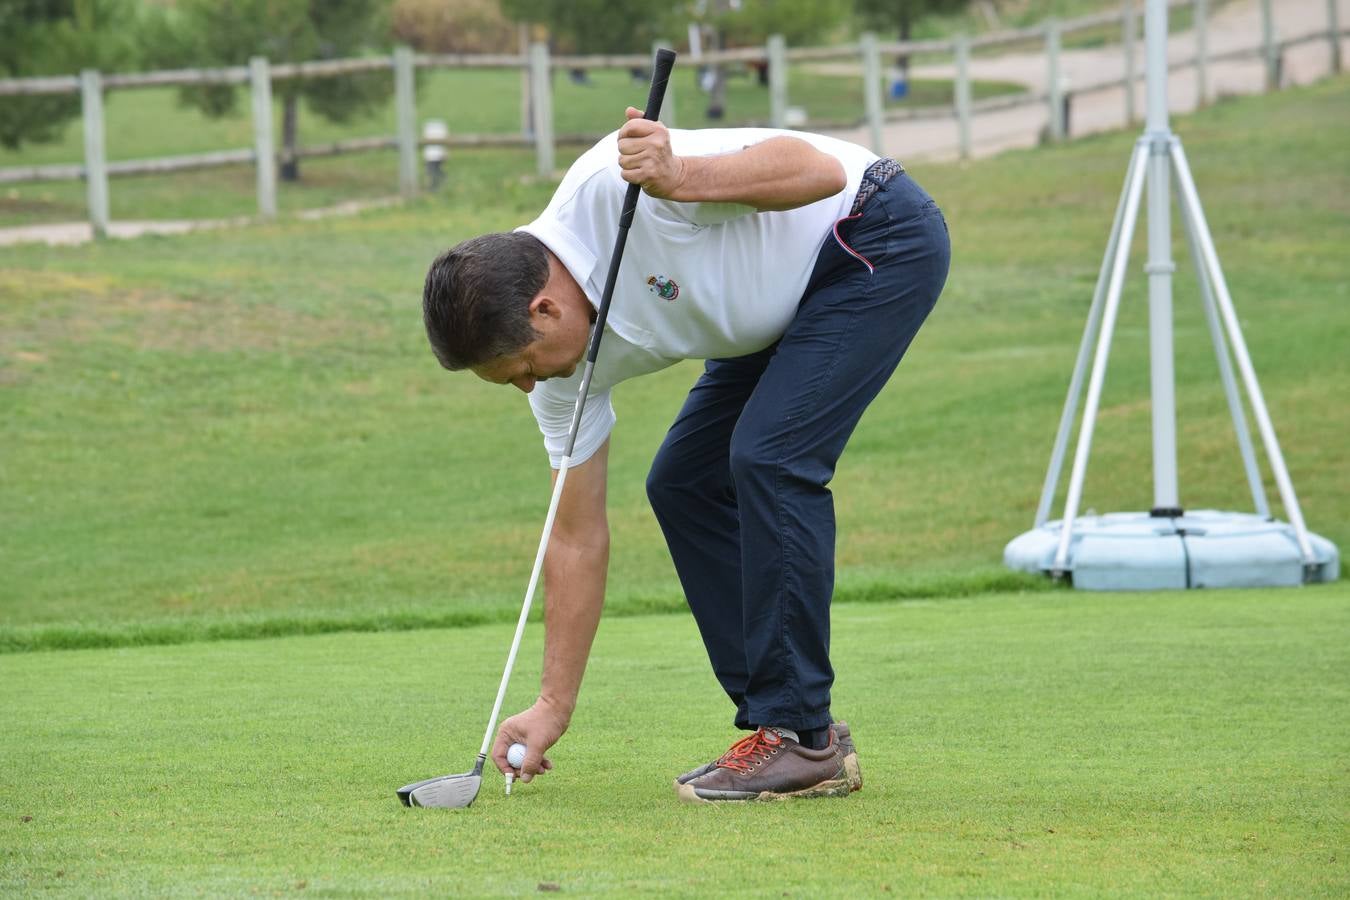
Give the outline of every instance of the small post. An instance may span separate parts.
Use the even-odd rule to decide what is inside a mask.
[[[1052,142],[1061,142],[1065,138],[1063,98],[1063,88],[1060,72],[1060,56],[1061,34],[1060,25],[1057,19],[1051,17],[1046,24],[1046,51],[1048,66],[1049,137]]]
[[[1276,44],[1272,4],[1271,0],[1261,0],[1262,36],[1266,70],[1265,87],[1266,91],[1278,90],[1280,78],[1279,65],[1279,50]]]
[[[770,121],[771,127],[780,129],[786,127],[786,113],[788,101],[788,77],[785,39],[780,33],[769,36],[767,43],[767,58],[770,99]]]
[[[1127,125],[1133,124],[1136,120],[1135,83],[1136,84],[1135,47],[1138,30],[1138,20],[1133,0],[1127,0],[1123,9],[1123,40],[1125,116]]]
[[[109,196],[105,148],[103,105],[101,76],[97,70],[87,69],[80,72],[84,131],[85,171],[88,209],[94,238],[103,238],[107,236],[109,221]]]
[[[877,37],[873,32],[866,32],[861,37],[860,43],[863,59],[865,115],[868,122],[871,149],[880,156],[885,156],[883,133],[884,114],[881,93],[881,68]]]
[[[270,78],[270,66],[266,57],[256,56],[250,59],[250,84],[251,90],[258,211],[261,218],[268,220],[275,218],[277,213],[276,182],[276,165],[273,129],[273,114]]]
[[[1328,34],[1331,52],[1330,61],[1332,72],[1339,74],[1342,70],[1343,65],[1340,41],[1341,41],[1337,0],[1327,0]]]
[[[1208,102],[1209,97],[1208,80],[1208,45],[1207,34],[1208,0],[1195,0],[1194,17],[1194,27],[1196,38],[1196,58],[1197,108],[1205,106]]]
[[[658,118],[668,128],[676,128],[675,93],[675,80],[673,73],[667,85]],[[659,49],[675,49],[669,41],[658,40],[653,43],[652,50],[654,56]]]
[[[956,61],[955,104],[958,128],[958,139],[960,158],[964,160],[971,157],[971,86],[969,76],[970,38],[965,33],[956,36],[955,51]]]
[[[538,174],[545,177],[551,176],[554,168],[553,124],[551,98],[551,75],[548,46],[541,42],[533,42],[529,54],[530,65],[532,105],[537,167]]]
[[[398,46],[394,51],[396,121],[399,165],[399,190],[405,196],[413,196],[418,191],[417,151],[417,135],[414,78],[414,61],[412,51],[408,46]]]

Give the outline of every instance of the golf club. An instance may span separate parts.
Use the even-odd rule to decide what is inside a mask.
[[[438,777],[406,785],[396,792],[404,806],[467,808],[478,795],[484,766],[532,603],[564,485],[615,286],[619,267],[641,188],[639,184],[630,184],[627,189],[619,223],[619,228],[597,316],[585,358],[585,365],[567,441],[555,483],[532,573],[528,584],[513,640],[480,751],[472,770],[465,773]],[[663,49],[656,51],[651,85],[644,116],[649,121],[658,118],[668,80],[676,55],[672,50]]]

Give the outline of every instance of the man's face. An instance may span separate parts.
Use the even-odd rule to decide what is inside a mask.
[[[536,383],[555,377],[564,378],[573,375],[585,354],[590,322],[575,321],[580,317],[568,314],[545,299],[542,305],[532,306],[531,321],[539,337],[517,353],[501,356],[473,368],[473,372],[484,380],[498,384],[511,384],[526,393],[532,391]]]

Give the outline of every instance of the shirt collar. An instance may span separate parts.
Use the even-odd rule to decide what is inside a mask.
[[[581,240],[557,222],[548,222],[538,219],[529,224],[516,229],[530,234],[537,238],[558,258],[587,296],[592,305],[598,308],[599,298],[593,295],[591,277],[596,267],[597,257]]]

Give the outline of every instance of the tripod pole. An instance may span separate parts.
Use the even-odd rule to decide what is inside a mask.
[[[1121,239],[1122,225],[1130,189],[1136,171],[1145,165],[1147,146],[1143,140],[1137,142],[1133,151],[1103,258],[1065,402],[1033,527],[1041,527],[1048,519],[1062,471],[1069,438],[1082,395],[1083,383],[1092,351],[1093,339],[1100,327],[1107,286],[1118,243]]]
[[[1305,567],[1314,567],[1317,561],[1294,489],[1236,314],[1232,299],[1225,281],[1205,215],[1180,142],[1172,143],[1171,152],[1178,183],[1182,191],[1181,202],[1186,205],[1202,260],[1212,281],[1219,312],[1228,333],[1234,356],[1251,404],[1256,423],[1290,523],[1294,527],[1297,542]]]
[[[1155,515],[1180,515],[1177,465],[1172,290],[1172,278],[1175,267],[1171,258],[1170,183],[1169,150],[1171,137],[1167,101],[1167,0],[1148,0],[1145,23],[1147,108],[1146,136],[1149,146],[1148,175],[1148,261],[1146,267],[1148,279],[1154,493],[1153,511]]]

